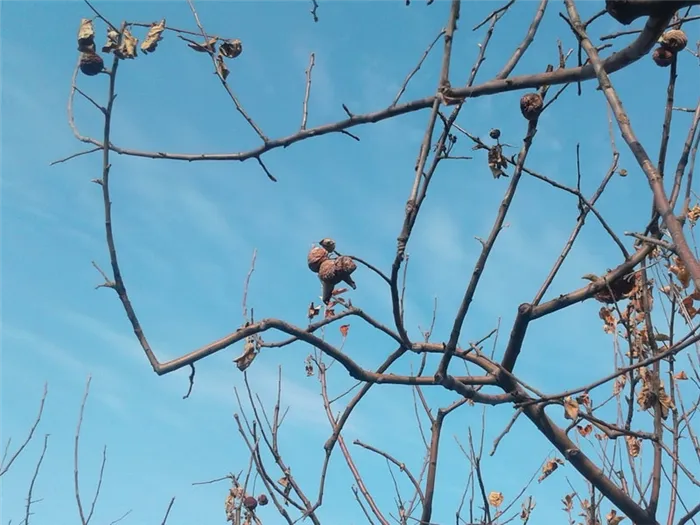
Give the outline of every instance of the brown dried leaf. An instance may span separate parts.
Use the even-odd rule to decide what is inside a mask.
[[[610,525],[618,525],[621,521],[625,519],[624,516],[617,516],[616,510],[612,509],[606,516],[607,524]]]
[[[669,411],[675,408],[675,406],[671,398],[666,392],[664,387],[663,382],[660,382],[659,389],[659,400],[661,408],[661,415],[664,420],[668,419]]]
[[[138,39],[133,36],[128,29],[125,28],[122,34],[121,44],[119,45],[118,49],[114,50],[114,54],[121,59],[134,59],[137,55],[137,51]]]
[[[320,305],[316,306],[313,301],[311,302],[308,309],[307,316],[309,320],[311,320],[318,315],[319,315],[321,307]]]
[[[622,375],[617,377],[614,383],[613,390],[613,394],[618,396],[623,389],[626,384],[627,380],[627,376],[626,375]]]
[[[579,412],[579,403],[575,400],[568,396],[564,398],[563,402],[565,410],[565,418],[574,420],[578,418]]]
[[[488,500],[491,506],[497,507],[501,506],[504,501],[504,497],[502,493],[493,491],[488,495]]]
[[[685,371],[681,371],[674,375],[674,379],[679,380],[687,380],[688,378],[688,377]]]
[[[538,478],[538,482],[541,482],[553,473],[559,466],[565,464],[562,460],[558,458],[554,458],[547,461],[543,467],[541,476]]]
[[[242,355],[233,359],[233,361],[237,366],[240,371],[244,371],[251,365],[255,358],[257,354],[256,353],[255,345],[252,338],[248,338],[245,343]]]
[[[688,210],[687,216],[691,225],[691,227],[696,225],[698,218],[700,218],[700,205],[696,204],[692,207],[692,208]]]
[[[575,493],[570,493],[572,494],[567,494],[562,500],[563,505],[564,503],[564,508],[563,510],[567,512],[571,512],[573,509],[573,504]]]
[[[311,355],[308,355],[305,361],[305,372],[307,377],[310,377],[314,375],[314,371],[312,357]]]
[[[609,438],[608,437],[606,434],[602,433],[595,433],[594,435],[599,441],[603,441]]]
[[[584,425],[586,426],[578,425],[576,426],[577,430],[581,436],[586,437],[588,437],[591,433],[593,428],[591,424]]]
[[[78,34],[78,50],[82,52],[95,52],[95,46],[94,42],[95,32],[92,19],[82,18],[80,24]]]
[[[691,279],[690,274],[688,270],[685,266],[680,257],[674,257],[674,264],[669,267],[669,271],[673,273],[682,285],[683,289],[687,289],[690,284]]]
[[[239,56],[242,52],[242,42],[238,39],[224,41],[220,46],[220,54],[227,58],[235,58]]]
[[[525,522],[527,522],[530,516],[532,511],[536,506],[536,504],[532,497],[530,496],[527,501],[522,503],[521,508],[520,519]]]
[[[501,169],[507,167],[507,161],[502,154],[502,146],[498,144],[488,149],[488,156],[487,154],[488,165],[491,171],[494,178],[498,178],[501,176],[509,176]]]
[[[600,307],[599,316],[604,322],[604,332],[608,334],[613,334],[615,333],[618,322],[617,318],[612,314],[612,309],[604,307]]]
[[[334,289],[332,293],[332,296],[335,296],[340,295],[348,291],[348,288],[337,288],[339,289]]]
[[[223,59],[222,55],[218,54],[216,58],[216,66],[218,74],[225,80],[226,80],[230,73],[230,71],[226,65]]]
[[[324,319],[328,319],[333,317],[335,316],[335,312],[333,308],[326,308],[324,316]]]
[[[218,40],[216,37],[210,37],[208,41],[200,44],[200,43],[188,41],[187,45],[192,49],[198,52],[214,53],[216,50],[216,44]]]
[[[150,28],[140,47],[145,54],[154,52],[157,48],[158,44],[162,39],[162,34],[165,28],[166,19],[162,19],[160,22],[151,24]]]
[[[587,391],[583,393],[575,399],[579,404],[584,406],[589,411],[592,407],[592,403],[589,395]]]
[[[348,324],[344,324],[339,327],[340,332],[343,338],[345,338],[347,337],[350,325]]]
[[[638,457],[641,451],[641,440],[637,437],[626,435],[625,440],[627,445],[628,453],[633,457]]]
[[[116,50],[118,48],[119,36],[119,32],[111,28],[107,32],[107,40],[106,44],[102,48],[103,53],[109,53]]]

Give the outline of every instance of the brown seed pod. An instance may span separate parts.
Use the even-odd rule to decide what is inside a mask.
[[[250,496],[246,496],[243,502],[243,506],[248,510],[252,511],[253,510],[257,507],[258,503],[258,502],[255,497]]]
[[[98,54],[94,53],[82,53],[81,56],[79,66],[82,73],[88,76],[94,76],[102,72],[104,68],[104,61]]]
[[[242,52],[242,43],[238,38],[233,40],[228,40],[224,42],[220,45],[220,53],[227,58],[235,58],[239,56]]]
[[[348,284],[351,288],[356,289],[356,285],[352,278],[351,279],[351,274],[355,271],[357,267],[354,261],[350,257],[346,256],[341,256],[334,260],[336,271],[336,275],[338,279]]]
[[[314,273],[318,273],[322,263],[328,259],[328,252],[324,248],[318,247],[313,247],[309,252],[307,256],[307,261],[309,269]]]
[[[334,240],[330,238],[325,238],[318,242],[322,247],[330,253],[334,252],[336,247],[336,244]]]
[[[489,135],[492,139],[499,139],[501,133],[499,129],[498,129],[495,128],[490,130]]]
[[[673,61],[675,54],[666,48],[662,47],[657,47],[652,54],[652,58],[656,64],[660,67],[666,67],[670,66]]]
[[[334,285],[340,282],[336,265],[336,260],[326,259],[320,265],[318,273],[319,279],[325,283],[328,283]]]
[[[523,96],[520,101],[520,107],[522,115],[529,121],[536,120],[542,112],[544,106],[542,96],[538,93],[530,93]]]
[[[264,494],[260,494],[257,499],[258,504],[262,506],[264,506],[268,504],[268,499],[266,495]]]
[[[687,45],[688,39],[685,33],[679,29],[672,29],[662,34],[658,41],[662,47],[675,54],[683,50]]]

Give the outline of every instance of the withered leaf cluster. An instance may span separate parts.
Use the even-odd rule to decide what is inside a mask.
[[[656,410],[658,405],[662,418],[666,420],[669,414],[669,410],[675,408],[672,400],[665,390],[663,381],[653,372],[644,367],[640,367],[638,371],[642,387],[637,396],[637,402],[642,410],[646,411],[652,409]]]
[[[497,145],[490,147],[488,151],[488,165],[494,178],[498,178],[502,176],[509,177],[502,169],[507,167],[507,160],[503,155],[501,143]]]
[[[239,356],[233,359],[233,361],[236,365],[240,371],[245,371],[252,363],[257,355],[257,350],[256,343],[253,337],[248,337],[244,345],[243,353]]]
[[[241,40],[237,39],[233,39],[225,40],[215,36],[208,37],[206,41],[200,43],[185,38],[181,36],[179,37],[186,41],[188,46],[195,51],[212,55],[216,54],[215,60],[217,72],[223,80],[226,80],[230,72],[223,58],[233,59],[241,55],[243,49]],[[217,52],[217,45],[220,39],[222,41]]]

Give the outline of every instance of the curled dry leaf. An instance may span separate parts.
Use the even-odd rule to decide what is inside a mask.
[[[566,396],[563,401],[565,412],[565,418],[574,420],[578,418],[579,414],[579,404],[574,398],[573,400],[570,396]]]
[[[520,519],[525,522],[527,522],[532,512],[536,506],[536,502],[530,496],[527,501],[523,502],[521,508]]]
[[[246,338],[242,355],[233,359],[233,361],[236,365],[240,371],[244,371],[251,365],[254,360],[256,356],[256,352],[255,345],[252,338]]]
[[[165,29],[166,20],[162,19],[160,22],[151,24],[149,30],[140,47],[142,51],[146,54],[154,52],[157,48],[158,44],[162,39],[162,34]]]
[[[121,59],[134,59],[137,55],[137,51],[138,39],[132,35],[128,29],[124,29],[122,36],[121,42],[118,48],[113,52],[117,57]]]
[[[224,41],[220,46],[220,54],[227,58],[237,58],[242,52],[242,42],[238,39]]]
[[[696,204],[691,208],[689,209],[687,213],[687,217],[690,223],[690,225],[694,227],[700,217],[700,205]]]
[[[348,324],[344,324],[339,327],[340,332],[343,338],[345,338],[347,337],[350,325]]]
[[[226,65],[221,54],[216,56],[216,67],[218,75],[225,81],[229,75],[230,71]]]
[[[583,405],[586,409],[590,411],[592,407],[592,404],[590,396],[588,392],[583,392],[580,396],[576,397],[576,401],[581,405]]]
[[[542,469],[542,474],[538,477],[538,482],[541,482],[553,473],[559,466],[565,464],[562,460],[558,458],[554,458],[547,461]]]
[[[119,32],[111,28],[109,28],[107,32],[107,40],[106,44],[102,48],[102,52],[109,53],[114,51],[118,48],[119,44]]]
[[[314,371],[312,358],[311,354],[310,356],[309,354],[305,360],[305,372],[307,377],[310,377],[314,375]]]
[[[319,315],[321,307],[320,305],[316,306],[312,301],[309,306],[307,316],[309,320],[311,320],[318,315]]]
[[[235,508],[236,508],[234,495],[230,491],[225,498],[225,508],[226,520],[233,523],[235,519]]]
[[[591,424],[588,424],[584,426],[580,425],[577,425],[576,428],[579,434],[584,437],[588,437],[591,433],[593,428]]]
[[[685,371],[681,371],[674,375],[674,379],[677,380],[688,380],[688,377]]]
[[[498,178],[502,176],[509,177],[502,169],[507,167],[507,161],[502,153],[502,146],[498,144],[490,148],[489,147],[487,158],[489,167],[494,178]]]
[[[600,307],[599,316],[604,322],[604,332],[608,334],[614,334],[618,323],[618,319],[613,315],[612,309],[604,307]]]
[[[627,376],[626,375],[622,375],[617,377],[614,383],[613,388],[613,393],[615,396],[619,395],[622,390],[626,384],[627,380]]]
[[[674,259],[674,264],[669,267],[669,271],[673,273],[681,284],[684,290],[689,287],[691,279],[690,274],[688,270],[680,258],[676,256]]]
[[[489,493],[488,498],[489,504],[495,507],[500,507],[504,501],[504,497],[502,493],[493,491]]]
[[[625,439],[627,446],[628,452],[630,456],[635,457],[639,456],[641,449],[641,440],[637,437],[626,435]]]
[[[625,519],[624,516],[618,516],[615,510],[613,509],[606,515],[607,525],[618,525],[621,521]]]
[[[565,497],[561,500],[564,505],[563,511],[570,512],[573,510],[573,504],[574,498],[576,494],[575,493],[571,493],[564,496]]]
[[[95,46],[94,42],[95,32],[93,22],[91,19],[82,18],[81,20],[78,32],[78,50],[82,52],[95,52]]]

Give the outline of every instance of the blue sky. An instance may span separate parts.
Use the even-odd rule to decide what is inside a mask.
[[[108,267],[99,188],[89,180],[99,176],[100,158],[94,153],[49,168],[49,162],[84,149],[73,137],[66,121],[66,103],[76,56],[75,36],[80,19],[91,14],[82,2],[2,3],[2,222],[3,228],[2,441],[20,442],[34,418],[44,381],[50,391],[38,435],[3,481],[3,522],[23,518],[26,488],[41,448],[41,435],[50,433],[49,449],[35,492],[34,525],[73,522],[77,513],[72,490],[72,441],[87,374],[93,377],[82,433],[81,468],[84,497],[92,495],[103,444],[107,444],[107,468],[95,522],[108,523],[133,508],[127,523],[159,523],[171,496],[177,496],[169,524],[224,523],[225,485],[190,486],[247,467],[248,456],[235,430],[233,389],[244,382],[231,360],[242,351],[239,344],[198,363],[194,393],[186,401],[187,369],[160,378],[151,371],[114,293],[93,289],[101,280],[90,261]],[[255,163],[183,163],[112,156],[112,194],[115,234],[125,280],[138,315],[161,361],[181,355],[237,329],[241,320],[241,297],[253,250],[258,250],[248,301],[258,317],[278,317],[304,326],[307,305],[319,295],[318,281],[304,263],[309,246],[323,237],[335,237],[339,248],[389,270],[413,177],[413,167],[428,116],[424,111],[352,130],[362,141],[339,134],[312,139],[265,155],[264,160],[280,182],[273,185]],[[403,80],[446,21],[450,3],[321,2],[319,23],[313,23],[307,2],[202,2],[196,5],[207,32],[243,40],[243,54],[231,64],[230,84],[248,112],[271,138],[298,130],[309,54],[316,56],[309,108],[309,127],[344,118],[342,103],[358,114],[389,105]],[[112,142],[137,149],[192,153],[244,151],[258,145],[258,139],[237,113],[213,74],[207,56],[193,52],[168,33],[155,53],[120,65]],[[459,138],[458,153],[475,159],[441,164],[409,245],[407,324],[413,337],[430,324],[434,297],[440,298],[434,336],[444,340],[479,251],[474,236],[487,237],[508,180],[491,178],[483,151],[472,152],[469,141]],[[478,340],[502,322],[496,352],[502,352],[518,304],[531,300],[569,236],[578,212],[575,200],[527,177],[522,182],[467,319],[462,342]],[[532,324],[518,369],[524,381],[552,393],[588,382],[613,370],[610,339],[601,330],[597,303],[589,301]],[[581,144],[584,191],[593,193],[611,161],[603,95],[587,83],[580,98],[571,87],[543,116],[527,166],[566,184],[575,185],[575,143]],[[249,370],[249,378],[264,401],[273,401],[278,364],[284,369],[283,399],[291,409],[283,431],[283,450],[301,484],[314,496],[323,443],[331,431],[322,409],[318,381],[303,374],[308,347],[295,345],[262,353]],[[410,393],[394,386],[376,387],[356,412],[346,434],[386,449],[418,471],[423,453]],[[656,158],[668,74],[646,58],[612,77],[642,141]],[[484,460],[487,490],[502,491],[509,502],[553,449],[526,421],[519,421],[495,457]],[[434,522],[452,521],[469,468],[451,436],[465,442],[468,425],[480,430],[481,407],[469,407],[446,423]],[[642,229],[652,201],[646,181],[617,137],[627,178],[615,177],[597,208],[618,232]],[[619,252],[592,217],[547,297],[579,287],[584,273],[601,273],[619,263]],[[484,139],[491,127],[501,128],[503,141],[519,146],[527,127],[518,110],[519,92],[468,101],[457,123]],[[524,35],[537,2],[518,2],[499,24],[476,82],[495,75]],[[148,22],[165,18],[172,27],[196,29],[186,2],[95,2],[108,19]],[[536,40],[513,74],[540,71],[557,60],[556,38],[568,49],[575,43],[552,1]],[[465,82],[484,32],[470,30],[497,2],[464,2],[452,65],[452,85]],[[351,478],[339,453],[332,462],[323,515],[333,525],[363,521],[350,490]],[[569,466],[533,488],[537,522],[564,518],[559,501],[578,474]],[[353,319],[344,350],[366,367],[377,366],[393,348],[390,342]],[[390,325],[390,295],[378,278],[360,267],[351,301]],[[355,459],[386,510],[393,506],[384,462],[356,449]],[[687,52],[680,61],[676,105],[691,107],[697,102],[698,67]],[[426,96],[435,91],[440,51],[432,54],[406,91],[404,100]],[[78,96],[75,117],[82,133],[100,138],[100,116]],[[692,115],[676,113],[668,158],[674,167]],[[512,415],[512,407],[490,409],[486,429],[486,450]],[[79,77],[80,87],[100,101],[106,92],[107,76]],[[337,365],[331,372],[331,391],[339,393],[351,382]],[[608,16],[595,23],[594,36],[620,29]],[[455,396],[428,391],[433,407],[448,405]],[[603,2],[580,2],[583,17],[598,11]],[[327,340],[340,344],[340,333],[330,328]],[[272,506],[261,517],[275,523]]]

